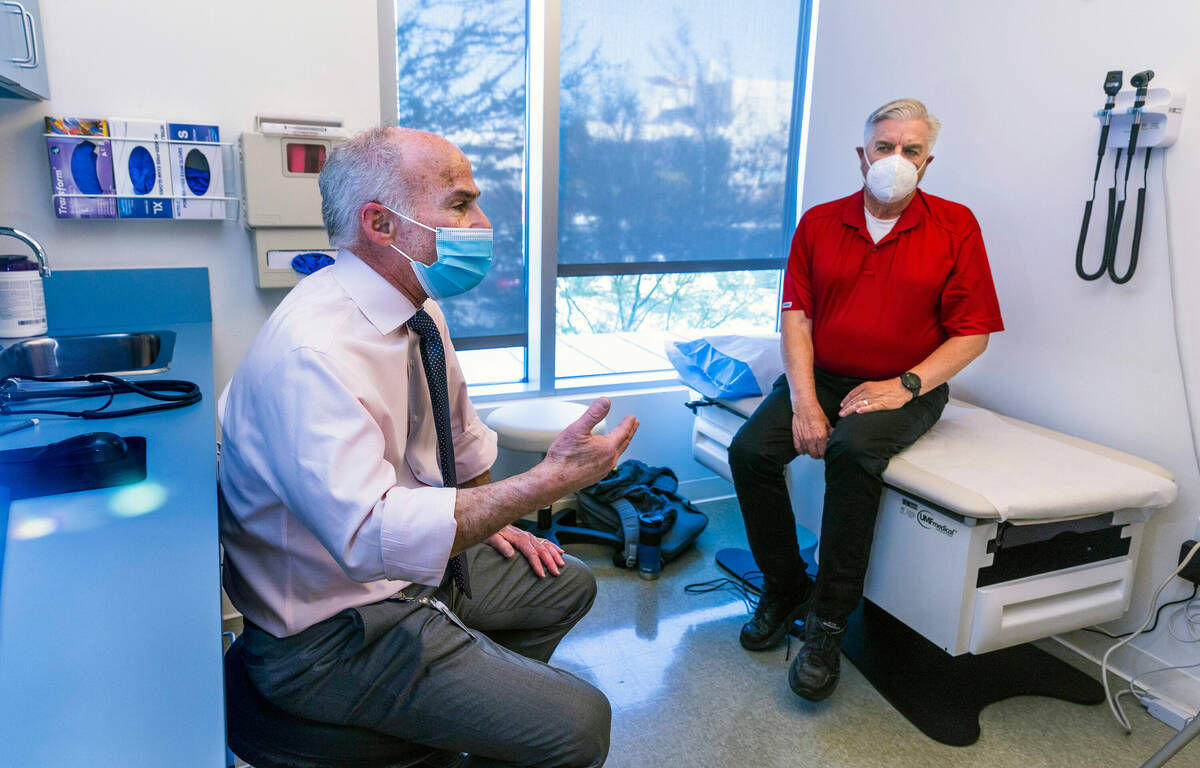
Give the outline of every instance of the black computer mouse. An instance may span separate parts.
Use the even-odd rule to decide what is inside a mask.
[[[128,446],[125,440],[117,434],[107,432],[97,432],[76,435],[44,447],[34,460],[39,464],[45,464],[59,466],[72,466],[109,463],[125,457],[128,451]]]

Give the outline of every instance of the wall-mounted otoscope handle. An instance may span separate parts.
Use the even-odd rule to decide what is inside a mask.
[[[1078,241],[1076,253],[1075,268],[1078,276],[1087,281],[1095,280],[1105,274],[1106,266],[1103,261],[1095,273],[1086,272],[1083,265],[1083,256],[1094,200],[1087,200],[1085,204],[1085,209]]]
[[[1122,275],[1117,274],[1115,268],[1115,252],[1107,265],[1110,278],[1115,284],[1125,284],[1131,279],[1137,267],[1141,233],[1142,231],[1146,188],[1138,189],[1137,210],[1130,259],[1126,272]]]

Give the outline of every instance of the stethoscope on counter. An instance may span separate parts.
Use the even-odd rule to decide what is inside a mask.
[[[1134,75],[1129,82],[1136,90],[1133,107],[1129,111],[1132,117],[1128,147],[1117,149],[1113,172],[1113,182],[1108,191],[1107,218],[1101,264],[1094,273],[1086,271],[1083,264],[1083,254],[1099,177],[1106,149],[1111,120],[1118,93],[1121,89],[1123,72],[1109,70],[1103,87],[1106,97],[1105,107],[1097,114],[1101,119],[1101,129],[1091,197],[1086,203],[1076,251],[1075,268],[1079,277],[1090,282],[1107,274],[1115,284],[1126,284],[1133,276],[1137,266],[1143,222],[1148,171],[1152,146],[1144,148],[1143,181],[1138,191],[1136,213],[1129,264],[1125,272],[1119,275],[1116,269],[1116,253],[1127,198],[1129,177],[1137,147],[1149,82],[1154,76],[1154,71],[1146,70]],[[1125,156],[1125,172],[1121,198],[1117,199],[1117,182],[1123,151]]]
[[[190,381],[162,379],[144,381],[136,383],[119,377],[102,374],[91,374],[82,376],[51,377],[9,376],[0,379],[0,415],[42,414],[93,419],[115,418],[180,408],[199,403],[203,397],[198,386]],[[14,408],[12,404],[37,400],[62,400],[106,396],[106,402],[97,408],[75,411],[28,408]],[[113,410],[108,410],[117,394],[134,393],[159,402],[153,405]],[[22,389],[22,382],[53,384],[84,382],[84,386],[50,387],[43,389]]]

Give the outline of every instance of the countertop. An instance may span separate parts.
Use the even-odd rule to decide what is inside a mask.
[[[223,766],[225,757],[221,656],[213,369],[207,269],[147,269],[58,272],[46,282],[52,334],[170,330],[177,334],[169,371],[132,378],[168,378],[194,381],[203,391],[202,403],[177,410],[105,420],[42,416],[38,426],[0,437],[0,450],[42,445],[88,431],[106,431],[147,438],[147,479],[134,485],[13,501],[0,589],[0,742],[4,765],[44,768],[91,765],[156,766]],[[122,394],[112,407],[144,405],[145,399]],[[2,416],[0,425],[27,417]]]

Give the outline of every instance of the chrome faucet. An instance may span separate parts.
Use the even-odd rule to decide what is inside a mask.
[[[39,266],[39,273],[44,278],[48,278],[51,274],[45,252],[41,245],[30,236],[16,229],[10,227],[0,226],[0,236],[10,236],[25,242],[33,251]]]

